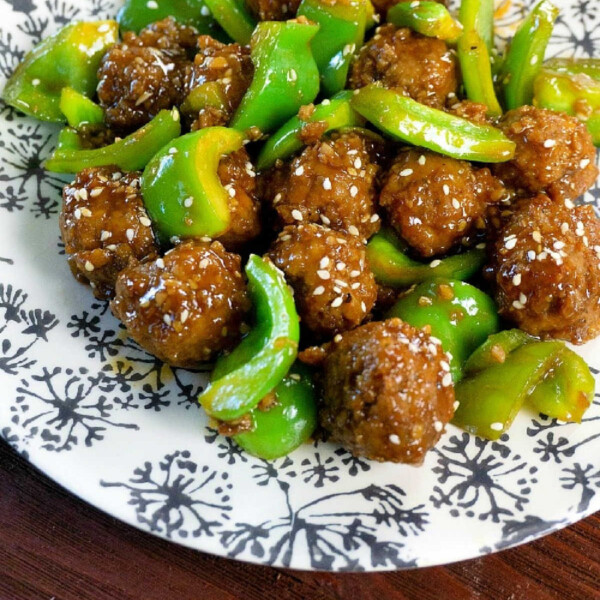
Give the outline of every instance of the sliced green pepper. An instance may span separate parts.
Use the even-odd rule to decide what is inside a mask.
[[[59,108],[66,118],[69,126],[75,129],[79,129],[82,125],[89,124],[94,124],[98,125],[104,123],[104,114],[102,108],[86,96],[69,87],[64,87],[61,93]]]
[[[327,127],[325,132],[347,127],[352,127],[364,125],[364,119],[353,110],[349,102],[353,91],[341,91],[329,100],[324,100],[321,104],[317,105],[308,120],[304,121],[298,116],[294,116],[275,132],[266,142],[263,146],[257,160],[257,169],[263,170],[273,166],[277,160],[285,160],[302,148],[303,144],[299,137],[302,129],[306,124],[321,121],[327,121]]]
[[[465,376],[470,376],[490,367],[504,362],[509,354],[525,344],[540,341],[517,328],[503,331],[492,335],[478,348],[473,352],[464,365],[464,372]]]
[[[321,76],[322,92],[327,96],[332,95],[345,88],[348,72],[354,53],[363,44],[366,25],[367,6],[365,0],[302,0],[297,12],[298,16],[303,16],[320,26],[319,30],[311,42],[312,52]]]
[[[318,25],[294,21],[280,22],[269,22],[265,21],[258,24],[252,37],[251,46],[251,57],[255,68],[253,80],[232,119],[231,127],[245,132],[255,127],[263,134],[274,130],[298,112],[300,107],[313,101],[319,92],[319,72],[310,48],[310,43],[319,29]]]
[[[473,286],[463,282],[441,278],[424,282],[399,299],[389,312],[388,317],[397,317],[418,328],[430,326],[432,334],[440,340],[445,351],[451,355],[451,371],[455,382],[461,378],[463,365],[466,360],[488,337],[499,330],[499,319],[496,306],[489,296]]]
[[[367,245],[367,255],[370,267],[378,284],[394,287],[406,287],[432,278],[443,277],[461,280],[468,279],[480,271],[486,259],[486,252],[481,249],[474,249],[459,255],[452,256],[425,264],[412,259],[406,254],[401,241],[394,231],[388,228],[384,228],[371,237]]]
[[[560,354],[550,374],[538,384],[527,399],[537,411],[550,417],[569,422],[581,422],[583,415],[592,403],[595,387],[595,379],[584,359],[571,350],[565,347]]]
[[[390,8],[387,13],[387,21],[399,27],[407,27],[424,36],[437,38],[454,44],[461,35],[463,28],[451,15],[447,8],[443,4],[433,1],[423,0],[418,2],[401,2]]]
[[[296,358],[299,339],[299,321],[292,294],[279,270],[271,262],[251,254],[245,269],[256,314],[254,327],[245,339],[228,355],[219,359],[216,364],[208,388],[199,396],[199,401],[210,417],[225,421],[237,419],[255,408],[262,399],[282,381]]]
[[[475,29],[466,30],[458,41],[457,52],[460,64],[465,92],[468,99],[486,105],[488,109],[487,114],[491,116],[499,116],[503,113],[496,95],[492,73],[491,61],[486,44]]]
[[[593,139],[594,145],[600,145],[600,80],[593,79],[583,72],[571,75],[553,72],[543,68],[535,79],[533,104],[538,107],[564,112],[577,117],[585,123]]]
[[[501,75],[501,80],[504,90],[505,105],[508,110],[515,109],[521,106],[531,104],[533,96],[533,84],[544,60],[546,48],[552,34],[554,24],[559,12],[558,8],[547,0],[542,0],[522,23],[515,34],[506,55]]]
[[[545,62],[543,68],[549,71],[569,75],[584,74],[600,82],[600,58],[554,58]]]
[[[251,37],[257,22],[253,15],[250,13],[243,0],[204,0],[213,17],[229,36],[236,42],[242,45],[246,45],[250,43]]]
[[[209,236],[215,236],[226,231],[230,224],[229,197],[217,174],[218,166],[222,157],[242,147],[243,135],[238,131],[222,127],[209,127],[183,136],[164,147],[147,164],[142,181],[142,193],[146,208],[157,232],[164,240],[174,236],[182,238]]]
[[[126,171],[143,169],[150,159],[166,144],[180,135],[181,129],[179,113],[177,109],[163,110],[148,124],[126,137],[110,145],[94,149],[79,149],[75,146],[59,146],[43,166],[49,171],[63,173],[75,173],[87,168],[114,165]]]
[[[492,53],[494,48],[494,0],[461,0],[459,11],[459,20],[465,31],[476,31],[487,47],[488,53]]]
[[[396,139],[432,150],[445,155],[460,159],[491,163],[504,162],[514,157],[515,143],[508,139],[499,129],[486,125],[479,125],[457,116],[421,104],[392,90],[388,90],[373,84],[358,90],[351,99],[351,105],[359,113],[381,130]]]
[[[3,93],[3,98],[8,104],[29,115],[41,120],[55,122],[64,122],[65,118],[60,108],[61,89],[68,86],[90,98],[95,92],[97,84],[97,71],[102,57],[108,48],[118,40],[118,27],[116,21],[84,22],[67,25],[56,34],[45,39],[33,49],[19,65],[8,81]]]
[[[250,412],[253,427],[251,431],[233,436],[236,443],[249,453],[264,459],[270,460],[287,455],[309,439],[317,426],[317,405],[315,389],[309,369],[299,362],[291,367],[290,372],[272,391],[276,404],[264,412],[258,407]]]
[[[202,34],[213,34],[216,24],[203,0],[127,0],[116,16],[122,31],[132,31],[136,33],[152,23],[171,17],[180,23],[193,26]]]
[[[471,433],[493,440],[498,439],[509,427],[529,394],[542,380],[552,367],[564,347],[562,342],[537,342],[524,345],[509,354],[504,362],[490,367],[460,381],[455,387],[455,395],[459,405],[451,422]]]
[[[59,133],[55,153],[64,150],[66,151],[79,150],[83,149],[83,145],[79,133],[76,129],[69,127],[64,127]]]

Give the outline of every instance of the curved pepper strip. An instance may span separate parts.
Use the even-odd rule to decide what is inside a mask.
[[[600,80],[593,79],[584,72],[571,75],[550,71],[543,68],[535,80],[533,104],[538,107],[563,112],[577,117],[585,123],[595,145],[600,146]]]
[[[102,108],[86,96],[69,87],[66,87],[62,89],[59,105],[60,109],[66,118],[69,126],[78,130],[82,125],[93,124],[99,125],[104,123],[104,114]]]
[[[489,53],[492,53],[494,49],[494,10],[495,12],[494,0],[461,0],[458,17],[465,31],[475,31],[484,42]]]
[[[318,25],[294,21],[280,22],[265,21],[258,24],[252,37],[251,46],[251,56],[254,66],[254,77],[229,126],[245,132],[255,127],[263,133],[273,131],[298,112],[300,107],[313,101],[319,92],[319,72],[310,48],[310,43],[319,29]]]
[[[459,40],[457,46],[457,53],[460,65],[466,95],[469,100],[483,104],[488,107],[487,116],[502,116],[502,109],[497,98],[493,79],[490,55],[483,39],[475,30],[466,30]]]
[[[67,25],[56,34],[45,39],[32,50],[19,65],[7,82],[2,97],[8,104],[29,115],[41,120],[55,122],[65,122],[65,118],[59,107],[62,88],[69,87],[80,93],[91,97],[95,92],[97,84],[97,71],[102,57],[108,48],[118,40],[118,27],[116,21],[108,21],[84,22]]]
[[[250,454],[267,460],[271,460],[287,455],[309,439],[317,426],[317,401],[315,389],[310,370],[299,362],[291,367],[290,371],[271,393],[274,397],[275,405],[263,411],[258,407],[250,412],[253,427],[251,431],[234,436],[235,442]]]
[[[149,123],[132,134],[110,145],[95,149],[80,149],[72,147],[59,146],[45,163],[43,167],[49,171],[63,173],[76,173],[86,168],[115,165],[125,171],[131,171],[143,169],[148,162],[161,148],[180,135],[181,127],[179,114],[176,109],[160,111],[158,115]]]
[[[170,16],[174,18],[177,22],[195,27],[200,34],[214,34],[217,27],[204,0],[159,0],[155,2],[149,2],[145,0],[127,0],[116,16],[122,31],[132,31],[136,33],[147,26]]]
[[[402,2],[390,8],[387,13],[386,21],[400,27],[407,27],[424,36],[437,38],[454,44],[462,34],[463,28],[451,15],[447,8],[438,2],[423,0],[416,3],[412,2]]]
[[[490,367],[460,381],[455,387],[456,400],[460,403],[451,422],[471,433],[492,440],[498,439],[509,427],[533,388],[540,384],[544,377],[551,369],[564,348],[562,342],[537,342],[522,346],[510,353],[504,362]]]
[[[513,38],[506,55],[501,75],[501,80],[504,91],[505,104],[508,110],[515,109],[521,106],[531,104],[533,96],[533,84],[543,62],[547,45],[552,34],[554,24],[559,12],[558,8],[547,0],[542,0],[531,12],[518,29]]]
[[[353,91],[341,91],[329,100],[325,100],[316,106],[308,120],[304,121],[298,116],[294,116],[275,132],[266,142],[263,146],[257,160],[257,169],[262,170],[272,167],[277,160],[284,160],[300,150],[304,145],[299,136],[306,123],[324,121],[328,124],[324,133],[337,129],[364,125],[364,119],[353,110],[349,101],[352,96]]]
[[[457,280],[440,278],[422,283],[402,297],[398,301],[390,311],[388,317],[397,317],[418,328],[430,326],[432,335],[441,341],[443,349],[451,355],[450,368],[455,382],[461,379],[464,362],[488,337],[499,330],[499,319],[496,306],[488,295],[471,285]]]
[[[495,163],[507,161],[514,157],[515,143],[508,139],[499,129],[486,125],[479,125],[457,116],[421,104],[392,90],[388,90],[371,83],[353,95],[350,103],[354,109],[381,130],[396,139],[418,146],[424,147],[439,153],[459,159],[481,162]]]
[[[503,362],[509,354],[525,344],[538,341],[537,339],[518,329],[509,329],[489,336],[487,340],[471,354],[464,366],[464,372],[465,376],[471,376],[485,369]]]
[[[199,397],[199,401],[209,416],[225,421],[237,419],[255,408],[262,399],[281,382],[296,359],[299,339],[299,321],[292,294],[279,270],[271,262],[251,254],[245,269],[255,310],[255,326],[244,340],[228,355],[219,359],[216,364],[208,387]]]
[[[242,147],[243,135],[238,131],[221,127],[208,127],[183,136],[164,147],[147,164],[142,181],[142,193],[146,208],[156,230],[162,239],[168,239],[174,236],[182,238],[192,237],[215,236],[226,231],[230,224],[229,197],[217,174],[218,166],[222,157]]]
[[[213,17],[226,33],[236,42],[242,45],[249,45],[252,34],[256,26],[257,21],[247,8],[244,0],[204,0]]]
[[[465,280],[470,278],[480,271],[486,259],[485,251],[477,248],[458,255],[452,256],[425,264],[412,259],[403,252],[401,241],[392,229],[383,229],[369,239],[367,246],[367,257],[372,271],[378,284],[394,287],[406,287],[432,278],[443,277],[459,280]]]
[[[349,67],[355,52],[363,43],[366,25],[367,7],[365,0],[302,0],[297,12],[297,16],[303,16],[320,26],[319,30],[311,42],[312,53],[321,75],[322,93],[327,96],[332,95],[345,88]]]

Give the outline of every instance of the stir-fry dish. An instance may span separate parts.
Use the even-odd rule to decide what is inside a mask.
[[[595,381],[586,363],[564,343],[584,344],[600,334],[600,223],[592,208],[577,201],[597,179],[595,143],[600,145],[600,59],[544,58],[558,8],[542,0],[524,20],[505,50],[494,47],[494,0],[463,0],[455,16],[442,1],[327,0],[128,0],[114,20],[70,24],[31,51],[7,83],[3,96],[9,105],[40,120],[65,124],[45,169],[75,176],[64,189],[60,228],[72,274],[109,305],[135,342],[168,365],[189,368],[214,363],[210,382],[197,399],[215,427],[251,454],[267,459],[283,456],[311,438],[328,439],[355,454],[375,460],[419,464],[450,423],[490,440],[503,436],[522,407],[568,422],[579,422],[593,399]]]

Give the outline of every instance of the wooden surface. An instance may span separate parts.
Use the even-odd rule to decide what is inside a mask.
[[[213,557],[179,547],[138,531],[107,516],[67,493],[29,465],[0,441],[0,600],[197,600],[264,600],[272,598],[279,600],[431,600],[487,599],[494,600],[600,600],[600,513],[567,529],[525,546],[480,559],[437,568],[378,574],[350,574],[338,575],[287,571],[255,566]]]

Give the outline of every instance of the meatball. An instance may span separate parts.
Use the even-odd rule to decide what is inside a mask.
[[[397,28],[393,25],[388,24],[378,28],[374,37],[362,47],[351,69],[349,84],[351,88],[359,88],[378,81],[388,88],[397,90],[419,102],[437,108],[443,107],[449,94],[455,94],[458,86],[456,60],[443,40],[418,35],[407,28]]]
[[[60,228],[70,268],[76,278],[91,285],[97,298],[112,298],[117,277],[132,259],[139,260],[156,255],[158,250],[151,224],[143,204],[140,188],[140,173],[121,174],[115,167],[86,169],[78,174],[74,182],[64,188],[62,209],[60,216]]]
[[[335,134],[329,139],[304,148],[303,152],[289,164],[274,168],[273,172],[266,175],[264,197],[272,202],[282,224],[303,222],[322,223],[335,230],[347,232],[367,238],[380,228],[379,217],[376,212],[376,178],[380,168],[374,161],[374,149],[371,141],[356,133]]]
[[[107,125],[115,130],[126,131],[138,128],[152,119],[160,110],[170,108],[181,103],[185,96],[185,84],[190,65],[186,59],[184,49],[176,45],[173,38],[153,30],[143,30],[139,37],[130,32],[123,35],[123,42],[111,47],[103,57],[98,73],[99,83],[97,91],[100,104],[104,110]],[[167,49],[146,45],[144,40],[156,42]],[[173,28],[183,27],[172,23]]]
[[[289,19],[295,16],[297,10],[301,0],[248,0],[248,4],[253,13],[262,21],[279,21]]]
[[[500,122],[500,127],[508,137],[517,144],[515,159],[494,166],[494,173],[508,185],[516,189],[522,189],[531,194],[544,192],[553,198],[562,199],[574,199],[582,194],[593,185],[598,174],[595,149],[591,137],[584,124],[575,118],[559,112],[528,106],[524,106],[506,113]]]
[[[487,115],[488,111],[487,105],[467,100],[462,100],[453,104],[448,108],[447,112],[470,121],[477,124],[484,125],[490,124],[490,120]],[[450,94],[449,99],[452,98]]]
[[[231,348],[239,339],[241,324],[251,305],[241,271],[240,256],[226,252],[219,242],[190,241],[181,244],[156,260],[132,265],[123,271],[117,279],[115,299],[110,303],[114,315],[123,322],[130,337],[152,354],[170,365],[182,367],[192,367],[215,357],[218,352]]]
[[[250,240],[258,236],[261,230],[260,211],[260,205],[256,193],[256,175],[249,157],[245,149],[241,149],[228,155],[221,159],[218,169],[219,178],[229,194],[229,206],[231,217],[231,224],[229,230],[218,238],[226,248],[232,249],[238,248]]]
[[[488,168],[476,169],[469,163],[427,151],[413,149],[400,151],[387,175],[379,200],[381,205],[386,209],[390,222],[407,243],[423,256],[428,257],[446,252],[471,233],[476,223],[485,213],[487,206],[500,201],[505,194],[504,188],[491,174]]]
[[[172,57],[184,58],[191,54],[195,53],[198,43],[198,32],[192,27],[183,25],[170,17],[154,23],[153,23],[142,29],[137,36],[130,32],[124,34],[123,38],[124,42],[133,45],[157,48]]]
[[[600,223],[590,206],[574,207],[570,200],[562,201],[553,200],[545,195],[539,195],[533,199],[523,199],[515,204],[492,249],[488,273],[491,277],[500,314],[528,333],[538,336],[563,339],[580,345],[600,334]]]
[[[271,259],[284,273],[288,282],[294,290],[296,303],[303,324],[319,337],[332,335],[355,327],[365,319],[374,304],[377,294],[377,288],[373,275],[368,266],[364,244],[356,237],[314,224],[303,224],[296,226],[286,226],[268,253]]]
[[[453,415],[455,397],[448,357],[438,340],[394,317],[386,321],[369,323],[342,335],[340,341],[331,343],[324,362],[320,382],[322,389],[323,406],[320,412],[320,423],[331,441],[339,443],[353,454],[376,460],[420,464],[428,450],[436,444]]]
[[[186,86],[186,93],[192,92],[207,83],[217,85],[222,101],[222,106],[207,106],[198,111],[193,108],[193,101],[185,102],[182,107],[182,111],[194,121],[191,126],[192,130],[213,126],[226,125],[237,108],[253,77],[253,66],[250,56],[249,48],[235,43],[229,44],[222,43],[206,35],[198,37],[199,51],[194,60]]]

